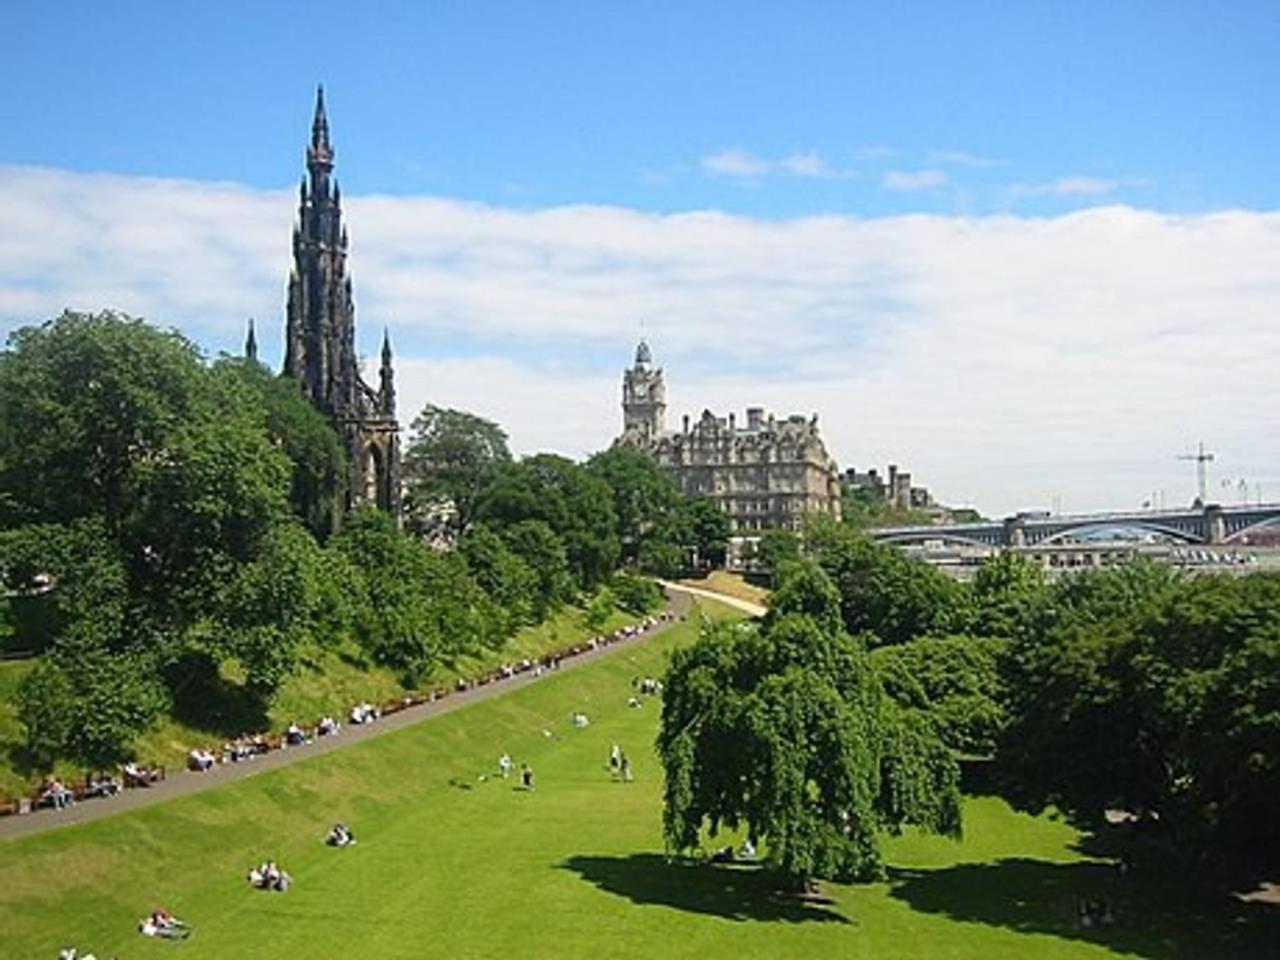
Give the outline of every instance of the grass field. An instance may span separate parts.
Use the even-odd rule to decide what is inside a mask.
[[[724,570],[713,570],[701,579],[687,579],[680,582],[696,588],[716,593],[757,604],[767,606],[770,594],[767,589],[747,582],[741,575]]]
[[[217,703],[206,699],[185,713],[165,718],[136,740],[136,754],[148,764],[164,764],[173,769],[183,769],[189,749],[196,746],[209,746],[216,752],[222,742],[241,733],[268,729],[282,732],[294,719],[307,726],[327,712],[342,720],[352,705],[365,700],[381,704],[406,692],[394,671],[369,662],[352,638],[336,647],[309,651],[305,667],[285,682],[266,717],[250,704],[235,683],[226,683]],[[572,606],[561,609],[543,623],[518,630],[499,650],[487,650],[477,656],[465,656],[437,670],[423,688],[448,687],[460,677],[475,677],[505,662],[537,657],[579,642],[595,632],[585,626],[583,608]],[[17,718],[15,696],[19,681],[36,663],[30,660],[0,661],[0,799],[29,793],[42,774],[22,767],[23,730]],[[632,614],[614,611],[599,632],[608,632],[640,619]],[[56,772],[67,780],[81,779],[86,771],[81,766],[64,760],[57,765]]]
[[[51,958],[67,944],[106,958],[410,958],[747,957],[988,958],[1193,957],[1277,956],[1273,908],[1236,906],[1200,895],[1177,897],[1143,877],[1124,877],[1076,852],[1076,833],[1061,822],[1015,814],[996,798],[971,798],[964,842],[910,835],[890,841],[891,881],[860,887],[827,886],[823,902],[778,897],[751,869],[666,864],[660,836],[660,771],[651,750],[659,704],[628,708],[632,677],[660,673],[671,644],[688,641],[691,625],[507,694],[358,745],[215,790],[78,827],[0,842],[0,958]],[[159,903],[194,924],[195,935],[182,945],[148,940],[135,933],[136,920]],[[287,895],[250,890],[243,878],[249,866],[271,856],[296,879]],[[1120,907],[1116,926],[1077,930],[1072,911],[1079,896],[1107,896]],[[500,751],[534,766],[537,789],[526,793],[492,775]],[[633,757],[636,782],[614,783],[605,763],[613,741]],[[325,848],[320,839],[335,819],[351,823],[360,843],[344,851]],[[568,720],[574,710],[586,711],[592,723],[579,731]]]

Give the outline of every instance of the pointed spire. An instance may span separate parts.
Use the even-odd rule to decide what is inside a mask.
[[[254,320],[251,316],[248,321],[248,329],[244,349],[245,358],[252,362],[257,362],[257,344],[255,330]]]
[[[329,148],[329,136],[327,118],[325,109],[323,84],[318,84],[312,132],[312,146],[316,148]]]
[[[329,131],[324,101],[323,86],[319,85],[317,89],[317,95],[315,111],[312,128],[311,142],[307,150],[308,165],[313,166],[332,167],[334,154],[329,137]]]
[[[380,405],[382,414],[394,417],[396,406],[396,395],[394,381],[394,372],[392,364],[392,351],[388,329],[384,326],[384,336],[381,354],[380,387]]]

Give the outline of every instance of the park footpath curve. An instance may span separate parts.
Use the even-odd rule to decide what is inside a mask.
[[[744,612],[753,617],[763,617],[768,610],[765,606],[743,599],[712,591],[689,586],[685,584],[660,579],[656,582],[669,591],[683,592],[692,596],[713,600]]]
[[[214,788],[345,747],[370,738],[408,727],[423,721],[538,681],[533,671],[527,671],[398,711],[366,725],[345,724],[339,734],[315,739],[307,744],[283,748],[237,763],[223,763],[205,772],[181,771],[147,787],[130,788],[116,796],[78,803],[61,810],[41,808],[28,813],[0,818],[0,840],[93,821]],[[653,636],[681,622],[691,606],[693,596],[715,600],[752,615],[762,615],[765,609],[746,601],[679,584],[660,581],[669,596],[672,619],[618,641],[600,645],[576,655],[562,659],[558,668],[541,675],[569,670]]]

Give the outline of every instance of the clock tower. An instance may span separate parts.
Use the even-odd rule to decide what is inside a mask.
[[[638,438],[647,443],[652,442],[665,431],[665,415],[666,405],[664,376],[661,368],[654,367],[650,346],[642,339],[637,347],[633,366],[624,372],[623,393],[624,434],[638,434]]]

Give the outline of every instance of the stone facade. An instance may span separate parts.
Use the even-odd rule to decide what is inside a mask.
[[[896,464],[889,464],[887,479],[882,477],[874,466],[862,474],[854,468],[847,468],[843,475],[844,484],[852,489],[865,491],[871,499],[883,502],[897,509],[929,509],[937,506],[928,488],[913,485],[911,473],[900,471]]]
[[[347,231],[342,222],[340,192],[332,175],[334,159],[321,87],[318,93],[307,157],[308,174],[301,183],[298,221],[293,232],[293,268],[289,277],[284,372],[296,380],[315,406],[332,420],[347,451],[350,473],[345,507],[348,511],[360,503],[370,503],[399,517],[401,504],[399,431],[390,341],[384,333],[378,388],[370,387],[361,376],[355,346],[355,312],[351,280],[346,267],[348,244]]]
[[[808,513],[840,517],[840,487],[838,470],[819,434],[817,416],[792,415],[780,420],[758,408],[748,408],[744,424],[731,413],[727,419],[705,411],[694,424],[685,415],[680,432],[665,430],[666,393],[663,370],[654,366],[650,347],[642,341],[637,348],[634,365],[623,376],[623,432],[617,442],[645,449],[665,468],[686,496],[711,498],[728,515],[734,535],[749,537],[771,528],[798,529]]]

